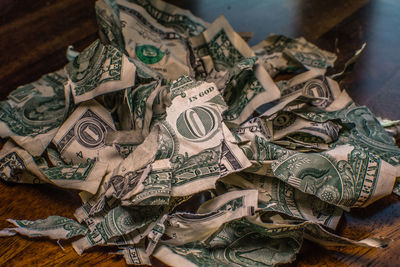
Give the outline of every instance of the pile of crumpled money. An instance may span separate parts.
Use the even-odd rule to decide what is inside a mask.
[[[20,183],[47,183],[73,190],[79,190],[83,205],[75,211],[76,220],[57,216],[34,221],[8,219],[15,227],[0,230],[1,237],[19,234],[34,237],[42,236],[58,240],[82,236],[71,244],[79,254],[94,246],[115,246],[128,264],[151,264],[150,255],[171,266],[267,266],[294,261],[304,238],[326,246],[352,246],[384,247],[388,242],[386,238],[371,237],[357,242],[333,233],[343,212],[353,207],[364,207],[392,192],[399,172],[400,150],[389,133],[367,108],[356,105],[338,83],[348,71],[361,51],[356,53],[341,73],[325,76],[326,68],[334,66],[336,55],[320,49],[303,38],[292,39],[281,35],[271,35],[253,48],[220,16],[211,25],[187,11],[161,1],[143,0],[97,0],[96,7],[100,38],[81,52],[68,48],[67,53],[68,63],[63,69],[45,75],[37,81],[17,88],[0,105],[0,136],[9,138],[0,151],[0,175],[3,180]],[[200,193],[203,197],[196,207],[189,200]],[[190,212],[184,206],[191,203]]]

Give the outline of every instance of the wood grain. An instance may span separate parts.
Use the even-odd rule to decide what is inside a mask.
[[[367,47],[356,66],[354,72],[346,78],[342,85],[359,104],[368,106],[376,115],[396,119],[400,118],[400,54],[398,50],[400,46],[400,19],[397,13],[400,8],[400,2],[393,0],[379,0],[375,1],[361,0],[348,1],[342,0],[283,0],[221,1],[207,0],[185,1],[169,1],[190,10],[195,14],[211,22],[220,14],[224,14],[236,31],[254,31],[252,45],[262,40],[271,32],[284,34],[294,37],[303,36],[323,48],[338,53],[338,61],[336,67],[330,73],[341,70],[346,60],[366,41]],[[42,74],[59,69],[66,63],[65,50],[70,43],[80,51],[98,37],[94,11],[94,0],[51,0],[44,1],[0,0],[0,84],[0,99],[5,99],[8,93],[19,85],[38,79]],[[345,248],[324,248],[306,241],[295,263],[285,266],[398,266],[400,262],[400,200],[393,195],[378,201],[365,209],[355,209],[345,215],[337,232],[351,238],[360,239],[374,234],[392,238],[393,242],[385,249]],[[69,241],[61,241],[64,251],[55,241],[39,239],[33,240],[18,236],[0,239],[0,266],[24,266],[28,265],[41,266],[125,266],[124,260],[119,256],[109,254],[110,251],[103,248],[91,250],[79,257],[73,250]],[[0,186],[0,229],[10,225],[4,220],[9,218],[34,220],[56,214],[73,218],[73,212],[81,203],[76,193],[46,185],[31,186],[10,184],[2,182]],[[160,262],[154,261],[154,266],[163,266]]]

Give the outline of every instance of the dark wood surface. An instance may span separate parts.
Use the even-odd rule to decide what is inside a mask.
[[[310,41],[325,49],[337,53],[338,59],[335,69],[330,71],[341,70],[346,60],[366,41],[367,46],[351,74],[343,82],[343,86],[357,103],[368,106],[376,115],[392,119],[400,119],[400,18],[398,14],[400,7],[400,2],[393,0],[349,0],[255,0],[249,1],[199,0],[197,1],[170,1],[177,5],[191,10],[195,14],[210,22],[223,13],[236,31],[252,31],[255,35],[249,44],[254,45],[263,39],[270,33],[279,33],[294,37],[303,36]],[[8,93],[19,85],[38,79],[42,74],[59,69],[66,64],[65,53],[67,46],[71,44],[80,51],[97,37],[97,28],[94,11],[94,1],[84,0],[41,0],[33,1],[11,0],[0,0],[0,99],[4,100]],[[392,238],[393,242],[385,249],[345,248],[332,248],[328,249],[306,242],[292,266],[400,266],[400,200],[392,195],[378,201],[365,209],[355,209],[345,215],[340,224],[338,232],[350,238],[361,239],[371,235],[378,235]],[[125,266],[124,261],[121,257],[109,254],[106,249],[95,249],[79,256],[73,250],[69,241],[60,242],[65,250],[61,249],[55,241],[39,239],[34,240],[18,236],[0,239],[0,266],[45,266],[49,265],[64,266],[76,265]],[[56,214],[72,218],[74,210],[81,204],[76,193],[46,185],[38,186],[18,185],[1,182],[0,187],[0,228],[8,227],[7,218],[24,219],[37,219]],[[160,263],[154,262],[158,267]]]

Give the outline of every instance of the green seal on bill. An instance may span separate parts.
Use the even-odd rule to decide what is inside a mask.
[[[142,45],[136,47],[136,54],[139,59],[143,62],[147,64],[153,64],[159,62],[164,56],[166,54],[156,47],[151,45]]]

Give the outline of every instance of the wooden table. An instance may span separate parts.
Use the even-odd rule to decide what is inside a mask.
[[[341,70],[346,60],[366,41],[367,47],[355,67],[355,71],[343,81],[342,85],[358,104],[368,106],[376,115],[392,119],[400,119],[400,33],[399,2],[395,0],[355,0],[351,1],[339,0],[262,0],[242,1],[212,0],[178,1],[172,2],[211,22],[220,14],[224,14],[236,31],[251,31],[255,34],[249,44],[253,45],[264,39],[270,32],[279,33],[294,37],[302,36],[324,49],[336,52],[338,57],[336,68],[329,73]],[[66,47],[71,44],[80,51],[98,37],[94,9],[94,0],[41,0],[33,1],[11,0],[0,0],[0,99],[4,100],[8,93],[19,85],[36,80],[43,74],[60,68],[66,64],[65,53]],[[337,232],[351,238],[361,239],[371,235],[391,237],[393,241],[387,249],[335,248],[328,249],[306,242],[292,266],[400,266],[400,200],[392,194],[364,209],[355,209],[345,215]],[[59,247],[55,241],[39,239],[35,240],[18,237],[0,238],[0,266],[41,265],[74,265],[125,266],[124,261],[121,257],[109,254],[103,249],[95,249],[79,257],[73,250],[69,241],[62,242],[65,251]],[[0,182],[0,228],[8,227],[7,218],[26,219],[37,219],[56,214],[72,218],[74,210],[81,204],[76,193],[46,185],[38,186],[8,184]],[[163,266],[158,262],[154,261],[155,266]]]

